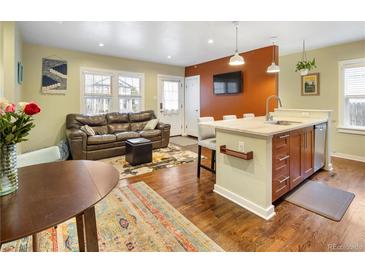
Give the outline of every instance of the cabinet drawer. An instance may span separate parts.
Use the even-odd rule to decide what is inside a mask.
[[[290,179],[289,175],[287,176],[278,176],[277,178],[273,179],[272,192],[272,200],[274,201],[289,191],[290,187],[289,186]]]
[[[290,136],[289,132],[285,133],[284,133],[276,135],[273,138],[273,151],[277,151],[276,150],[285,148],[289,149],[289,146]]]
[[[283,151],[285,152],[274,154],[273,157],[273,172],[286,166],[289,166],[290,162],[290,158],[289,151]]]
[[[290,166],[289,164],[285,164],[285,165],[278,166],[277,168],[273,169],[272,175],[273,181],[274,184],[274,180],[279,179],[280,176],[280,180],[281,179],[290,175]]]

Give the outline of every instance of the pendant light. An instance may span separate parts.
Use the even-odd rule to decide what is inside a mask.
[[[236,66],[245,64],[244,58],[238,54],[238,27],[239,23],[237,22],[233,22],[235,26],[236,30],[236,45],[235,54],[230,58],[229,65]]]
[[[272,63],[267,69],[267,73],[276,73],[280,72],[280,68],[277,64],[276,66],[275,59],[275,43],[274,39],[277,37],[272,37],[273,51],[273,58]]]

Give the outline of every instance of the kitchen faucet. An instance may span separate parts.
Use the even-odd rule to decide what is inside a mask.
[[[274,116],[270,115],[269,108],[269,101],[273,98],[274,98],[279,102],[279,106],[282,107],[282,103],[280,98],[279,97],[275,95],[270,95],[272,96],[267,97],[266,102],[266,121],[272,121]]]

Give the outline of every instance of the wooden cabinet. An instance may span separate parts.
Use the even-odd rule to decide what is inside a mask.
[[[274,201],[302,182],[311,175],[313,174],[314,140],[314,131],[313,127],[307,127],[309,128],[300,129],[273,136],[272,149],[272,200]]]

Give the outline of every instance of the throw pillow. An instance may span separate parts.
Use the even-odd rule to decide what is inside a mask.
[[[90,126],[86,125],[82,126],[81,125],[80,130],[82,130],[84,132],[89,136],[93,136],[95,135],[95,131]]]
[[[155,129],[158,123],[158,119],[153,119],[149,121],[148,121],[143,130],[151,130]]]

